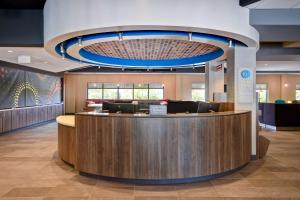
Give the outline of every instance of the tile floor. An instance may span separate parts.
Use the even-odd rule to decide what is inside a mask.
[[[25,200],[93,200],[97,199],[102,200],[114,200],[118,199],[125,200],[148,200],[152,199],[159,200],[217,200],[240,199],[300,199],[300,132],[272,132],[264,131],[263,134],[271,139],[271,145],[267,157],[262,160],[252,162],[240,171],[226,177],[206,182],[182,185],[164,186],[142,186],[123,184],[110,182],[79,176],[77,172],[62,162],[57,155],[57,126],[54,122],[43,126],[18,131],[13,133],[5,134],[0,136],[0,200],[20,199]]]

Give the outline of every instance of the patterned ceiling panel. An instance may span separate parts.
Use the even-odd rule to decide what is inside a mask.
[[[97,43],[84,47],[85,50],[98,55],[111,57],[127,59],[150,60],[166,60],[182,58],[188,58],[196,56],[203,55],[219,50],[219,48],[212,45],[191,41],[178,40],[170,39],[132,39],[134,40],[113,41]]]

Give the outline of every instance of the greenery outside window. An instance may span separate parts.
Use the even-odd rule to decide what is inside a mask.
[[[100,83],[88,83],[88,91],[87,93],[88,99],[102,99],[103,95],[102,97],[103,92],[102,85],[104,84]]]
[[[87,93],[88,99],[116,99],[133,100],[131,99],[140,100],[162,100],[164,97],[164,88],[163,84],[159,83],[142,84],[124,83],[126,84],[108,83],[88,83]]]
[[[149,99],[152,100],[160,100],[164,99],[164,85],[159,83],[150,83],[149,86]]]
[[[300,101],[300,84],[296,84],[296,100],[299,101]]]
[[[133,84],[120,84],[119,87],[119,99],[125,99],[130,100],[128,99],[133,99]]]
[[[148,84],[134,84],[134,99],[137,100],[147,100],[149,99],[148,92]]]
[[[203,83],[193,83],[192,85],[192,89],[191,94],[193,102],[194,101],[205,101],[205,84]]]
[[[266,84],[256,84],[256,91],[258,94],[258,102],[263,103],[269,102],[268,101],[268,85]]]
[[[112,83],[104,83],[103,86],[103,99],[118,99],[118,84]]]

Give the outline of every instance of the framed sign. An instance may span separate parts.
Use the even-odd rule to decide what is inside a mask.
[[[150,115],[157,115],[155,116],[159,115],[160,116],[167,115],[167,106],[165,105],[150,105],[149,108],[150,109],[149,112]]]
[[[238,83],[238,102],[241,103],[253,103],[254,91],[254,83],[252,70],[248,68],[241,68],[240,70],[239,68]]]

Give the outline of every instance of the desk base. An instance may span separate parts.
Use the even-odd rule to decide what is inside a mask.
[[[227,171],[222,173],[206,176],[178,179],[163,179],[159,180],[155,179],[151,180],[150,178],[149,180],[143,179],[130,179],[111,177],[101,176],[87,173],[83,172],[79,172],[80,175],[92,178],[95,178],[108,181],[124,183],[130,184],[143,185],[163,185],[182,184],[193,183],[211,180],[214,179],[230,175],[240,170],[249,164],[247,162],[246,164],[242,166],[232,170]]]

